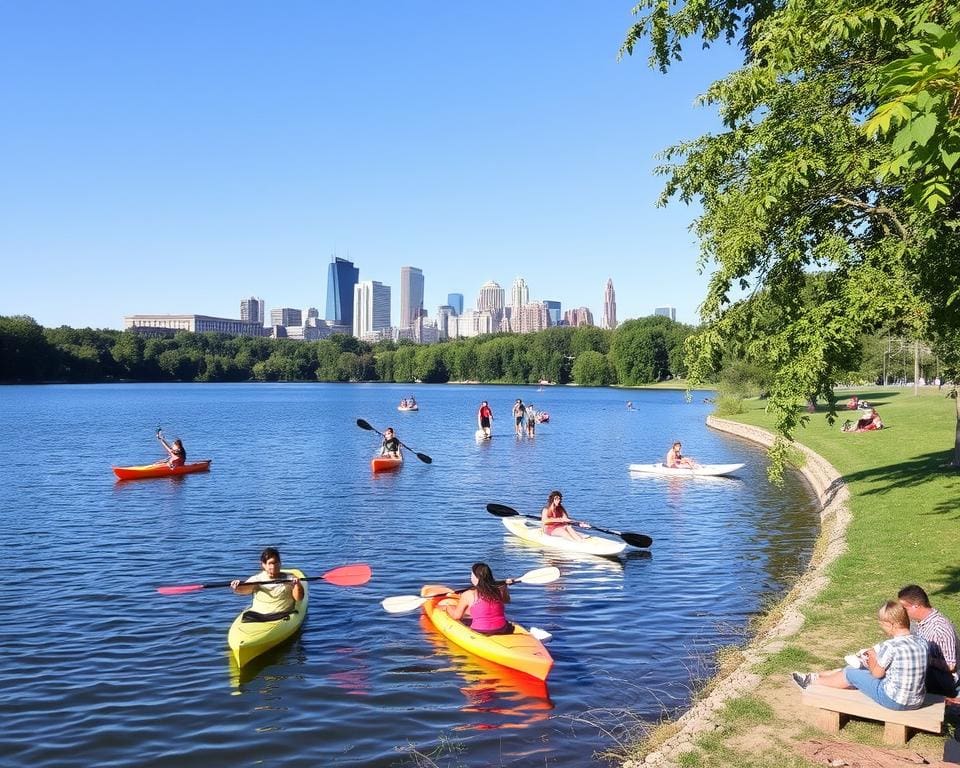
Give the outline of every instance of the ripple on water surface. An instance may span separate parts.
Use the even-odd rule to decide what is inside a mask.
[[[653,719],[687,705],[692,677],[708,673],[708,652],[740,634],[752,614],[806,565],[818,521],[813,503],[799,479],[773,492],[766,483],[762,450],[704,428],[705,406],[674,392],[630,392],[636,412],[624,411],[625,392],[606,389],[318,385],[135,385],[7,387],[0,399],[0,414],[12,433],[0,447],[6,482],[0,484],[0,523],[7,552],[29,553],[16,581],[0,580],[0,596],[9,607],[42,589],[45,599],[5,618],[6,637],[0,663],[0,764],[35,766],[194,766],[251,764],[377,766],[414,765],[413,751],[430,754],[438,764],[579,766],[624,734],[635,716]],[[555,665],[546,684],[474,657],[446,640],[420,614],[388,615],[378,605],[388,595],[417,594],[423,582],[465,586],[474,560],[486,560],[501,579],[549,565],[560,567],[562,579],[546,586],[515,585],[509,613],[518,622],[547,629]],[[374,579],[357,589],[313,583],[309,617],[299,637],[238,670],[226,652],[226,628],[246,602],[222,587],[169,598],[154,591],[160,585],[219,582],[252,574],[263,545],[280,546],[286,564],[316,574],[348,562],[370,562]],[[570,514],[616,530],[646,533],[656,540],[650,553],[629,548],[619,560],[545,552],[513,539],[484,506],[493,501],[536,515],[552,488],[560,488]],[[159,420],[169,437],[182,436],[191,458],[213,457],[211,473],[139,482],[115,483],[109,465],[141,464],[158,458],[154,432]],[[734,479],[631,477],[627,464],[658,460],[675,438],[701,461],[747,463]],[[429,466],[410,454],[400,472],[373,476],[368,465],[380,438],[355,426],[356,418],[396,428],[402,441],[434,459]],[[533,439],[513,437],[508,413],[514,398],[532,399],[552,416]],[[494,439],[474,440],[476,407],[483,398],[495,408]],[[422,405],[418,414],[397,414],[395,402],[413,391]]]

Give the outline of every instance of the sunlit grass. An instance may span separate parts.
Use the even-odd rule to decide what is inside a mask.
[[[850,391],[878,407],[887,428],[878,432],[842,433],[839,424],[857,413],[841,411],[839,421],[828,425],[823,407],[793,437],[822,456],[842,474],[850,492],[852,519],[846,534],[848,549],[828,568],[830,583],[805,610],[805,623],[789,644],[754,668],[767,681],[760,690],[775,689],[792,669],[823,669],[842,666],[841,655],[882,639],[875,617],[878,606],[906,583],[918,583],[926,589],[933,603],[956,623],[960,623],[960,537],[957,533],[960,516],[960,473],[947,465],[952,457],[956,422],[954,401],[931,387],[916,398],[911,390],[882,390]],[[716,729],[694,741],[694,750],[678,758],[680,766],[731,766],[753,768],[812,765],[792,750],[791,741],[823,735],[792,713],[780,716],[761,697],[747,696],[729,702],[719,713]],[[773,431],[773,417],[765,411],[765,400],[744,400],[742,413],[726,417]],[[843,730],[843,739],[881,746],[883,729],[877,723],[852,722]],[[942,738],[918,733],[911,742],[911,748],[935,754],[942,746]]]

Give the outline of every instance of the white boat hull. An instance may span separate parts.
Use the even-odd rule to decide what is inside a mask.
[[[572,552],[605,556],[614,556],[620,554],[626,547],[626,543],[596,536],[589,536],[581,541],[577,541],[544,533],[540,523],[520,517],[502,518],[503,525],[514,535],[526,541],[548,548]]]
[[[633,473],[654,474],[654,475],[687,477],[694,476],[719,476],[731,474],[746,465],[742,463],[732,464],[705,464],[694,467],[671,468],[661,463],[655,464],[629,464],[629,471]]]

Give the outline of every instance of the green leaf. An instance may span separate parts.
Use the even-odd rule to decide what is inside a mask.
[[[945,149],[941,149],[941,160],[946,168],[951,171],[960,158],[960,151],[949,151]]]
[[[906,128],[912,141],[917,144],[922,145],[927,144],[935,133],[939,124],[937,115],[930,113],[925,113],[913,119]]]

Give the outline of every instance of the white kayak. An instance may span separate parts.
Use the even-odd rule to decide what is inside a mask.
[[[705,464],[689,467],[671,468],[662,463],[654,464],[629,464],[629,472],[652,474],[664,476],[719,476],[731,474],[746,465],[742,463],[728,464]]]
[[[602,556],[614,556],[620,554],[627,546],[625,542],[608,539],[596,536],[588,536],[583,540],[573,540],[544,533],[540,523],[532,520],[519,517],[502,518],[503,525],[514,535],[524,540],[544,547],[579,553],[591,554]]]

